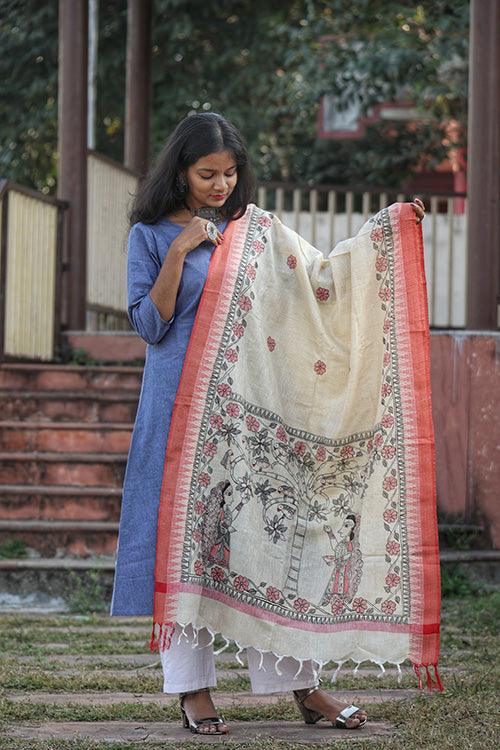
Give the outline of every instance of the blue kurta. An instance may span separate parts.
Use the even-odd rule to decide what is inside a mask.
[[[162,318],[149,293],[160,271],[163,261],[174,238],[182,231],[183,227],[168,220],[161,220],[152,226],[138,221],[129,232],[127,272],[128,316],[134,329],[147,342],[145,363],[138,406],[129,449],[123,487],[119,536],[111,615],[150,615],[153,611],[154,571],[155,562],[157,521],[164,460],[172,412],[184,360],[198,306],[205,282],[211,257],[216,248],[209,240],[205,241],[185,256],[173,317],[168,322]],[[228,220],[217,224],[219,230],[223,232]]]

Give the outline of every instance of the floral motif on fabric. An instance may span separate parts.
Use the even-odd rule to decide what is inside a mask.
[[[323,287],[318,287],[315,291],[315,295],[318,300],[322,301],[326,301],[330,298],[330,293],[328,289]]]
[[[231,372],[238,359],[239,344],[247,327],[247,316],[252,313],[255,296],[252,286],[258,271],[260,255],[265,252],[266,232],[271,225],[271,217],[264,213],[257,220],[254,234],[242,261],[239,294],[233,309],[226,349],[222,350],[213,400],[193,485],[203,502],[193,504],[191,516],[191,537],[185,547],[185,578],[224,593],[233,598],[289,618],[321,623],[360,619],[404,621],[406,616],[402,594],[402,565],[403,543],[396,493],[398,486],[395,407],[390,343],[392,312],[390,264],[383,241],[383,226],[375,226],[369,235],[373,243],[375,273],[380,285],[380,303],[386,315],[381,332],[385,345],[380,396],[383,414],[377,429],[336,440],[332,440],[298,430],[282,421],[278,415],[249,403],[233,392]],[[284,581],[254,580],[231,566],[231,536],[241,531],[240,521],[248,504],[258,505],[263,531],[271,548],[280,548],[289,554],[289,568]],[[363,551],[360,537],[362,500],[368,480],[376,469],[384,468],[379,491],[386,502],[381,523],[386,533],[382,596],[369,597],[358,593],[363,573]],[[315,563],[325,582],[320,596],[305,596],[299,585],[301,567],[308,533],[320,534],[328,553],[319,555]],[[227,471],[227,480],[212,484],[214,456]],[[317,376],[326,373],[326,363],[319,358],[312,366]],[[328,300],[329,291],[319,286],[315,295],[320,302]],[[297,258],[291,254],[286,261],[290,269],[297,267]],[[265,342],[272,352],[276,342],[270,335]]]
[[[370,233],[374,255],[374,265],[375,277],[379,284],[378,294],[385,317],[381,334],[383,338],[384,350],[381,377],[381,403],[385,409],[380,422],[384,430],[384,440],[379,444],[380,453],[386,472],[382,480],[382,497],[387,501],[383,513],[383,527],[387,534],[385,561],[388,566],[388,572],[385,579],[385,592],[392,597],[381,602],[382,611],[391,616],[400,605],[402,593],[401,583],[402,555],[401,532],[403,528],[397,507],[398,473],[396,442],[395,398],[394,381],[391,352],[392,323],[394,319],[393,298],[393,274],[391,268],[392,259],[388,255],[388,244],[384,241],[384,229],[381,218],[371,220],[374,225]]]

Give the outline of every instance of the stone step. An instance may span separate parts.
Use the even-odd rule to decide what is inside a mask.
[[[0,516],[5,520],[64,520],[69,518],[75,521],[119,521],[122,487],[107,487],[95,486],[87,487],[66,485],[4,484],[0,486]]]
[[[50,451],[46,452],[29,451],[25,452],[0,452],[0,484],[44,484],[121,487],[123,483],[127,455],[120,453],[113,454],[72,452],[68,453]]]
[[[113,558],[104,559],[94,558],[82,560],[77,558],[67,557],[61,557],[56,559],[48,558],[24,559],[0,559],[0,570],[73,570],[100,570],[113,571],[115,566]],[[457,562],[471,563],[478,562],[500,562],[500,550],[468,550],[466,551],[445,551],[440,555],[442,564]]]
[[[6,420],[0,422],[0,451],[43,451],[127,453],[129,448],[133,423],[125,423],[57,422],[42,422],[32,421]]]
[[[172,698],[172,694],[157,693],[87,692],[72,693],[69,697],[67,693],[29,692],[30,703],[63,705],[69,702],[80,705],[97,705],[101,706],[121,704],[160,705],[177,702],[177,698]],[[338,700],[359,705],[374,703],[380,703],[391,700],[410,700],[422,693],[417,688],[393,689],[381,689],[373,690],[343,690],[335,691],[335,696]],[[254,694],[250,692],[225,693],[214,690],[213,694],[216,707],[225,708],[235,705],[254,706],[274,705],[284,700],[292,700],[290,693]],[[26,693],[12,692],[4,692],[5,699],[17,703],[21,703],[26,700]]]
[[[126,747],[126,743],[154,743],[173,742],[175,747],[181,748],[183,743],[193,746],[193,734],[183,729],[180,719],[176,722],[112,721],[88,722],[55,722],[51,721],[10,725],[5,726],[5,737],[14,739],[44,741],[42,740],[70,740],[75,741],[87,739],[97,742],[114,742],[116,747]],[[307,725],[298,718],[297,721],[230,721],[230,747],[236,741],[238,745],[252,740],[261,741],[272,739],[287,743],[286,747],[301,745],[306,747],[317,746],[331,747],[335,741],[352,740],[353,730],[347,729],[333,728],[331,723],[321,721],[313,725]],[[365,741],[388,737],[396,731],[394,726],[386,722],[370,721],[358,732],[360,740]],[[221,737],[204,737],[197,735],[196,742],[205,744],[221,743]]]
[[[10,390],[0,390],[0,412],[4,419],[26,421],[53,421],[66,422],[73,421],[96,422],[121,422],[132,423],[135,419],[139,397],[139,393],[128,391],[82,389],[78,390],[57,391],[49,390],[28,390],[24,391]]]
[[[115,565],[114,560],[109,557],[107,559],[91,558],[84,559],[67,557],[59,557],[61,558],[7,559],[0,558],[0,571],[67,571],[71,570],[94,571],[114,571]]]
[[[111,555],[115,552],[118,532],[118,523],[102,521],[43,521],[21,520],[19,521],[0,521],[0,543],[14,539],[22,541],[28,548],[36,551],[45,557],[56,557],[63,549],[65,554],[83,558],[98,555]]]
[[[41,390],[72,390],[93,388],[103,390],[129,390],[135,393],[139,391],[141,384],[143,368],[139,366],[72,365],[41,363],[1,363],[0,368],[0,389]]]
[[[75,350],[82,349],[91,357],[102,362],[129,363],[136,366],[145,359],[146,343],[133,330],[121,331],[90,331],[66,330],[62,334],[68,345]]]
[[[84,580],[92,573],[98,574],[98,579],[104,590],[103,598],[107,602],[111,595],[115,563],[112,554],[101,557],[68,557],[62,549],[56,557],[0,559],[0,607],[6,612],[46,607],[49,601],[51,611],[65,612],[73,588],[73,575],[76,574]],[[471,550],[469,551],[446,551],[441,553],[441,564],[466,564],[472,575],[478,578],[483,582],[498,583],[500,566],[500,550]],[[57,597],[57,608],[54,601]]]

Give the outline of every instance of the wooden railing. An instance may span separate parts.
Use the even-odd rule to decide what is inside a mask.
[[[122,165],[91,150],[88,152],[87,171],[88,176],[87,207],[87,313],[86,330],[130,330],[130,325],[126,314],[127,304],[126,275],[127,258],[126,254],[128,231],[127,213],[130,201],[137,185],[137,176]]]
[[[89,173],[87,327],[91,330],[130,329],[126,313],[126,247],[128,228],[126,221],[126,209],[136,186],[136,176],[119,165],[91,152],[89,156]],[[261,183],[258,187],[256,201],[259,206],[273,211],[289,226],[327,254],[340,241],[355,234],[369,216],[391,203],[411,200],[413,196],[397,190],[329,185],[314,186],[279,183]],[[447,194],[419,192],[425,203],[428,215],[422,225],[424,237],[425,262],[429,301],[429,317],[431,326],[437,328],[463,328],[466,322],[466,274],[467,270],[466,225],[466,195],[462,193]]]
[[[5,180],[0,183],[0,354],[4,358],[52,359],[57,346],[61,324],[65,326],[66,301],[60,289],[64,288],[63,229],[66,203]],[[128,330],[126,277],[128,225],[127,214],[138,181],[136,175],[115,162],[90,151],[88,157],[87,284],[87,330]],[[393,202],[411,200],[412,195],[385,189],[325,185],[317,186],[277,183],[260,183],[256,198],[258,205],[274,212],[288,225],[328,255],[338,241],[355,234],[369,216]],[[433,328],[465,328],[467,251],[466,244],[466,196],[462,194],[420,194],[426,204],[428,214],[423,226],[430,323]]]
[[[52,360],[58,345],[62,310],[62,253],[64,213],[67,208],[66,203],[16,184],[8,180],[1,180],[0,185],[0,243],[1,247],[0,270],[0,357],[5,360],[14,360],[24,358],[39,360]]]
[[[353,236],[368,218],[379,210],[394,202],[410,201],[415,193],[407,194],[397,189],[327,185],[314,186],[278,183],[261,183],[258,188],[258,205],[276,213],[286,225],[298,232],[327,255],[340,240]],[[437,328],[461,328],[466,326],[467,220],[467,202],[465,193],[427,193],[419,191],[418,195],[424,200],[428,214],[422,225],[424,239],[425,263],[428,292],[430,326]]]

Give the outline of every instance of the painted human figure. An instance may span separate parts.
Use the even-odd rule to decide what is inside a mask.
[[[347,600],[352,599],[357,589],[361,575],[362,560],[359,548],[359,516],[349,513],[335,535],[329,524],[322,527],[328,535],[333,554],[323,556],[323,560],[334,569],[331,575],[321,601],[322,606],[329,604],[334,596]]]
[[[230,546],[230,535],[234,529],[232,525],[232,513],[229,504],[232,494],[232,488],[228,480],[218,483],[210,493],[208,501],[208,507],[203,530],[203,538],[204,558],[210,563],[216,563],[222,567],[229,568]]]

